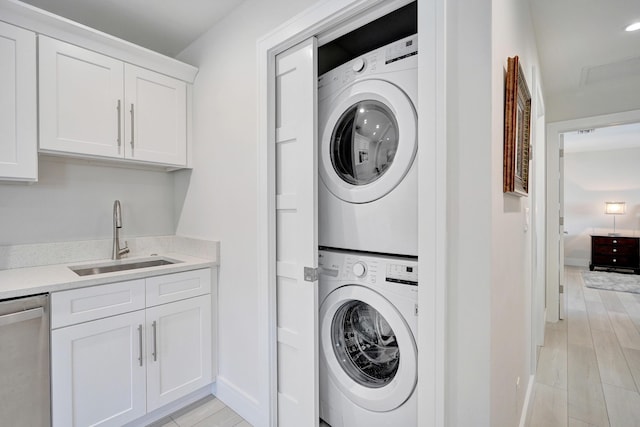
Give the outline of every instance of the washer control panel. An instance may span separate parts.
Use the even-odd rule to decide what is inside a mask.
[[[363,283],[372,284],[386,282],[418,286],[418,267],[417,259],[401,257],[378,255],[332,250],[319,250],[319,266],[321,275],[341,280],[353,280]]]
[[[401,262],[397,263],[387,263],[386,280],[390,282],[407,284],[414,285],[418,285],[418,275],[417,262]]]

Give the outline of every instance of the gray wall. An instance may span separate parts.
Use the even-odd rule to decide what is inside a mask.
[[[39,156],[39,182],[32,184],[20,184],[0,183],[0,245],[87,240],[110,238],[112,234],[112,208],[114,199],[121,200],[124,222],[121,237],[136,236],[170,235],[175,233],[174,208],[174,174],[161,171],[141,170],[99,165],[92,162]]]

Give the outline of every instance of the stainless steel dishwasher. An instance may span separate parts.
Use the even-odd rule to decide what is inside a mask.
[[[50,427],[50,409],[49,304],[48,294],[5,300],[0,300],[0,425],[23,427]]]

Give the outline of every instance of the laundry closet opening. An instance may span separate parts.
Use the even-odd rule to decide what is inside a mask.
[[[418,364],[417,338],[418,312],[418,123],[417,100],[418,65],[417,4],[412,2],[318,47],[318,246],[318,272],[319,416],[329,426],[378,427],[392,425],[417,426],[418,408],[417,404]]]

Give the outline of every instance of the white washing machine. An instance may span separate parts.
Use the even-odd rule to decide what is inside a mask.
[[[417,99],[417,34],[395,42],[364,55],[322,75],[318,82],[319,110],[319,170],[321,181],[319,188],[319,246],[392,254],[417,256],[417,193],[418,173],[415,159],[417,148],[417,115],[415,107]]]
[[[319,319],[320,341],[320,417],[332,427],[415,427],[417,423],[417,307],[418,275],[416,258],[381,256],[337,250],[321,249],[319,253],[319,288],[320,308]]]

